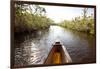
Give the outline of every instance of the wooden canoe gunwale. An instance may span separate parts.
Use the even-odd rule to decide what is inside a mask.
[[[54,59],[53,61],[54,57],[53,59],[55,52],[60,52],[61,54],[61,63],[58,64],[71,63],[72,61],[72,60],[67,51],[65,47],[65,45],[64,47],[61,43],[60,45],[60,42],[56,42],[53,46],[50,52],[49,51],[49,55],[48,55],[46,60],[45,60],[44,64],[55,64],[53,63]]]

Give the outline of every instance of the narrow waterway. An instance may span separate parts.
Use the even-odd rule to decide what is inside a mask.
[[[61,27],[57,26],[50,26],[50,28],[48,30],[42,31],[37,32],[32,34],[23,36],[23,35],[17,37],[17,39],[15,39],[15,66],[26,65],[30,65],[43,64],[43,63],[45,60],[48,54],[52,47],[52,45],[58,38],[66,48],[69,53],[70,57],[71,56],[73,63],[82,63],[95,62],[96,58],[95,57],[96,53],[95,55],[95,37],[91,35],[89,35],[85,33],[72,31],[72,30],[65,29]]]

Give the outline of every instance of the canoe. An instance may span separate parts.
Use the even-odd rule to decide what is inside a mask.
[[[44,64],[58,64],[71,63],[72,61],[72,60],[69,54],[68,53],[68,52],[65,47],[65,46],[60,43],[62,42],[55,42],[53,45],[53,46],[50,52],[49,51],[49,55],[48,55],[46,60],[45,60]]]

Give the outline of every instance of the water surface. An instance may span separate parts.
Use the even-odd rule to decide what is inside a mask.
[[[57,26],[50,26],[50,28],[46,30],[38,31],[38,32],[26,35],[22,35],[18,36],[15,40],[15,64],[16,66],[27,65],[32,65],[43,64],[48,55],[48,54],[50,51],[52,47],[52,45],[58,38],[66,48],[69,53],[70,57],[71,56],[73,63],[82,63],[95,62],[96,58],[95,60],[95,37],[91,35],[85,33],[72,31],[72,30],[67,29]]]

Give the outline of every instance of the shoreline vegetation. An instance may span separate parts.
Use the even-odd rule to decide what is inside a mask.
[[[51,23],[53,23],[53,20],[52,20],[46,16],[46,12],[45,8],[38,6],[40,5],[36,5],[22,4],[18,5],[20,4],[16,4],[15,7],[15,12],[16,10],[15,15],[15,19],[14,32],[17,33],[25,33],[25,32],[29,33],[40,30],[47,29],[50,27]],[[32,9],[33,8],[35,9]]]
[[[94,17],[92,13],[90,16],[87,16],[87,12],[88,10],[89,9],[85,8],[82,10],[83,12],[82,16],[76,17],[74,19],[70,20],[65,20],[59,23],[59,26],[69,29],[76,31],[87,33],[93,35],[95,34],[94,29]]]
[[[88,8],[84,8],[82,11],[82,15],[80,16],[78,16],[74,18],[71,20],[67,20],[67,19],[60,22],[61,23],[56,23],[51,19],[46,16],[46,10],[45,8],[40,6],[41,5],[37,5],[23,4],[15,4],[15,20],[14,29],[14,33],[18,34],[23,33],[30,33],[35,32],[41,30],[49,29],[50,25],[55,25],[60,26],[66,29],[70,29],[76,31],[87,33],[93,35],[95,34],[94,29],[94,15],[92,14],[89,16],[87,16],[87,14]]]

